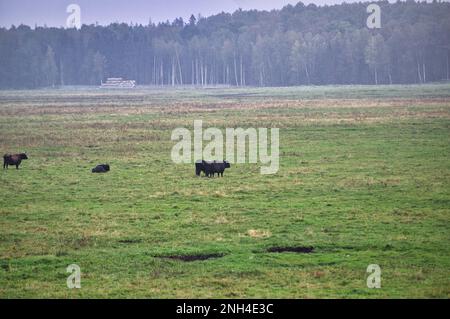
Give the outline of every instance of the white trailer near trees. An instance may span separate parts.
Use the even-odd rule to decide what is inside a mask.
[[[124,79],[120,77],[118,78],[107,78],[107,81],[101,83],[101,88],[134,88],[136,85],[136,81],[134,80],[124,80]]]

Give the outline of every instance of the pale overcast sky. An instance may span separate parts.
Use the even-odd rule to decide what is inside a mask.
[[[82,24],[98,23],[103,25],[115,22],[128,22],[147,24],[150,17],[153,22],[172,21],[177,17],[183,17],[186,21],[191,14],[200,14],[207,16],[225,11],[232,12],[239,8],[264,10],[279,9],[288,4],[296,4],[298,0],[0,0],[0,26],[9,27],[13,24],[17,26],[22,23],[34,27],[34,25],[43,26],[65,26],[66,18],[70,15],[66,11],[67,6],[72,3],[80,5],[81,11],[81,18]],[[310,1],[304,0],[304,4],[313,3],[320,5],[341,3],[343,0],[324,0]],[[347,0],[344,2],[358,2],[355,0]]]

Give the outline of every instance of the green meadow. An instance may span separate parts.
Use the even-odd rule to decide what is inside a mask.
[[[1,154],[26,152],[29,158],[17,170],[13,167],[0,172],[0,298],[450,298],[450,84],[410,86],[331,86],[327,87],[168,89],[144,87],[133,90],[105,90],[86,88],[22,91],[0,91],[0,150]],[[203,128],[280,128],[280,169],[276,175],[260,175],[261,164],[232,164],[222,178],[195,177],[194,164],[174,164],[171,159],[171,131],[179,127],[193,128],[193,120],[203,120]],[[75,263],[81,267],[81,289],[68,289],[66,267]],[[381,267],[381,289],[367,288],[367,266],[375,263]],[[111,171],[105,174],[92,174],[91,169],[99,163],[110,163]],[[312,250],[300,252],[270,252],[273,247]]]

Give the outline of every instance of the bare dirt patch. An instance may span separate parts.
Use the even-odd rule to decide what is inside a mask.
[[[177,260],[185,262],[200,261],[217,258],[220,258],[224,256],[224,254],[216,253],[214,254],[206,254],[186,255],[176,255],[160,256],[157,257],[167,259]]]
[[[314,247],[310,246],[300,246],[286,247],[282,247],[274,246],[276,247],[271,247],[267,249],[267,252],[276,253],[288,252],[303,253],[311,253],[314,251]]]

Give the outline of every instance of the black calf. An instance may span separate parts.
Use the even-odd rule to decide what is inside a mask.
[[[102,164],[98,165],[94,168],[92,169],[92,173],[105,173],[109,171],[110,170],[110,166],[107,164]]]

